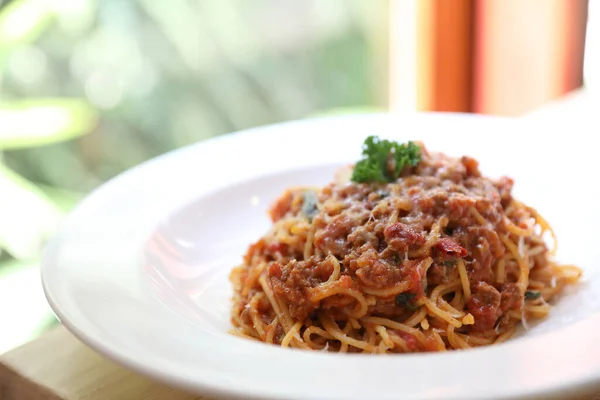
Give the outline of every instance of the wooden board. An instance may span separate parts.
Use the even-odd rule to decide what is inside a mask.
[[[36,340],[0,356],[0,400],[168,400],[193,400],[208,399],[168,387],[150,380],[105,359],[87,347],[74,337],[63,327],[59,326]]]

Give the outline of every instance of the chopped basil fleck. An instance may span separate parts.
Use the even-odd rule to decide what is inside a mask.
[[[524,295],[525,299],[528,300],[533,300],[538,299],[542,296],[541,292],[537,291],[526,291]]]
[[[318,210],[317,206],[318,200],[315,192],[311,191],[305,191],[303,194],[303,199],[302,212],[307,218],[310,223],[316,214],[317,214]]]
[[[409,310],[416,310],[417,308],[413,301],[416,294],[414,293],[401,293],[396,296],[395,301],[396,305],[399,306],[403,307]]]

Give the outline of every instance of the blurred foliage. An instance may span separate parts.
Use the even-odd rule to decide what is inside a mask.
[[[387,0],[368,2],[360,0],[221,0],[217,1],[185,0],[156,1],[152,0],[0,0],[0,199],[0,247],[6,251],[0,255],[0,279],[5,280],[21,271],[24,277],[36,266],[42,245],[63,215],[87,192],[126,169],[159,154],[201,140],[245,128],[339,110],[383,106],[382,94],[387,84],[380,38],[385,38]],[[20,289],[22,298],[40,287],[31,282],[31,287]],[[11,294],[5,292],[0,301],[10,301]]]
[[[0,102],[0,157],[5,150],[31,148],[74,138],[90,131],[96,125],[96,115],[94,109],[84,99],[71,99],[51,98],[18,100],[14,99],[10,100],[3,98]],[[0,161],[0,192],[2,196],[2,207],[0,207],[0,249],[7,251],[12,258],[19,260],[30,260],[39,257],[44,240],[53,233],[62,213],[61,209],[38,186],[9,168]],[[36,41],[50,25],[55,13],[45,2],[37,0],[17,0],[9,3],[0,10],[0,60],[3,64],[10,61],[13,54],[20,48]]]
[[[385,74],[378,70],[381,60],[374,56],[373,30],[379,30],[379,37],[386,37],[380,9],[385,10],[385,1],[367,4],[360,0],[297,1],[293,0],[229,0],[213,1],[185,0],[157,1],[85,0],[47,1],[53,8],[55,15],[50,26],[36,42],[23,45],[9,58],[0,83],[0,91],[4,97],[84,96],[101,111],[99,126],[89,135],[75,141],[40,148],[9,151],[5,157],[7,164],[36,182],[65,189],[87,192],[123,170],[166,151],[228,132],[274,122],[300,118],[327,109],[381,105],[380,93],[386,84]]]
[[[10,149],[35,147],[71,139],[91,130],[96,125],[96,114],[92,107],[84,101],[76,99],[34,99],[36,100],[12,101],[6,104],[0,104],[0,149],[5,150]]]
[[[32,283],[32,278],[38,275],[39,256],[45,241],[55,230],[66,208],[52,199],[52,189],[47,193],[41,188],[5,165],[2,156],[6,150],[30,148],[60,142],[80,136],[92,130],[96,124],[97,118],[93,107],[84,99],[69,98],[11,99],[3,95],[0,101],[0,273],[1,284],[0,300],[4,305],[17,301],[20,307],[5,307],[0,317],[11,320],[11,329],[4,329],[0,338],[0,352],[30,337],[41,325],[46,326],[52,315],[42,298],[41,287]],[[14,52],[39,38],[49,26],[55,12],[43,2],[28,0],[11,1],[0,9],[0,68],[9,64]],[[15,322],[15,313],[28,313]]]

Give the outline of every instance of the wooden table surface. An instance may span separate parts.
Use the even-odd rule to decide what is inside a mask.
[[[194,395],[159,384],[126,369],[102,357],[75,338],[64,327],[59,326],[36,340],[0,356],[0,400],[138,400],[191,400],[208,399],[201,396]]]

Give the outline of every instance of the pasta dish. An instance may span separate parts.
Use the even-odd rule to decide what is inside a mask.
[[[565,286],[579,280],[581,272],[576,266],[558,264],[553,260],[557,239],[546,220],[533,208],[512,197],[513,180],[507,177],[492,179],[482,176],[476,160],[467,156],[456,158],[430,151],[421,143],[400,144],[370,136],[363,145],[363,158],[354,165],[339,171],[333,182],[321,188],[299,187],[287,189],[272,205],[269,212],[273,225],[263,237],[249,246],[242,263],[229,275],[234,289],[232,313],[232,333],[264,342],[295,348],[342,352],[397,353],[461,349],[503,342],[514,334],[518,326],[547,315],[551,309],[551,302]]]

